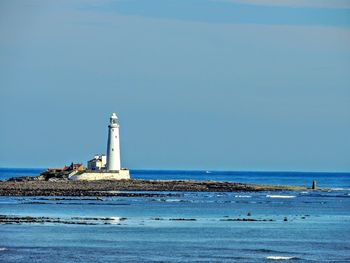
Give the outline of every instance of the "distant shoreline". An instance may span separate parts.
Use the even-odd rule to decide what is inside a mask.
[[[310,189],[306,187],[294,186],[263,185],[228,182],[208,181],[176,180],[148,180],[130,179],[132,180],[108,181],[38,181],[34,180],[12,181],[4,181],[0,182],[0,196],[118,196],[118,193],[112,191],[138,191],[181,192],[246,192],[269,191],[301,191]]]

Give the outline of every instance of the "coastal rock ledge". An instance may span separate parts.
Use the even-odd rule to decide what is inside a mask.
[[[109,181],[51,181],[29,180],[12,180],[0,182],[0,196],[113,196],[117,194],[112,191],[158,191],[199,192],[245,192],[268,191],[293,191],[306,190],[306,187],[292,186],[283,186],[263,185],[247,184],[231,182],[205,181],[179,180],[141,180],[129,179],[131,180]]]

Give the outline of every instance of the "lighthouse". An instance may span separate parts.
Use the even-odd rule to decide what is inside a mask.
[[[107,157],[106,170],[109,171],[117,171],[121,170],[120,153],[120,149],[119,128],[119,122],[117,117],[115,113],[112,113],[111,117],[110,118],[110,122],[108,128],[108,134],[107,153]]]
[[[120,153],[119,123],[118,119],[115,113],[112,113],[108,127],[108,135],[107,152],[107,156],[98,154],[94,156],[94,158],[88,161],[87,165],[87,169],[81,171],[77,170],[72,171],[68,176],[69,180],[83,180],[87,181],[100,180],[127,180],[131,178],[129,170],[125,168],[121,168]]]

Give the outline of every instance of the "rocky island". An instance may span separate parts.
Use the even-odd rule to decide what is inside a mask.
[[[144,191],[177,192],[244,192],[267,191],[293,191],[306,190],[307,187],[293,186],[265,185],[248,184],[232,182],[206,181],[180,180],[143,180],[139,179],[119,180],[81,181],[72,181],[63,176],[59,177],[55,177],[49,173],[34,177],[18,177],[9,179],[9,180],[0,182],[0,195],[3,196],[119,196],[124,194],[131,195],[139,195],[136,193],[121,193],[115,191],[130,191],[139,192]]]

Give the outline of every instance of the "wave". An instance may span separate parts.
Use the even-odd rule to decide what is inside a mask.
[[[0,247],[0,251],[7,251],[8,249],[4,247]]]
[[[277,253],[275,252],[280,253],[285,253],[280,251],[268,249],[245,249],[248,251],[258,252],[267,253]]]
[[[297,257],[291,256],[267,256],[266,259],[271,260],[285,260],[298,259]]]
[[[179,199],[167,199],[164,201],[169,202],[183,202],[183,200]]]
[[[274,198],[295,198],[296,196],[282,195],[268,195],[265,197]]]
[[[250,198],[253,196],[245,195],[235,195],[236,198]]]
[[[291,252],[288,252],[276,250],[262,248],[258,248],[256,249],[244,249],[242,250],[252,252],[256,253],[254,252],[265,253],[269,253],[288,254]]]

